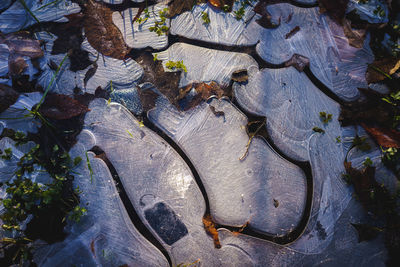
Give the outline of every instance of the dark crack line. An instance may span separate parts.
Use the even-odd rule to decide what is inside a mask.
[[[279,236],[258,232],[247,227],[243,230],[242,227],[237,227],[226,225],[217,224],[217,229],[224,228],[234,232],[240,232],[246,235],[284,245],[286,245],[298,239],[305,230],[311,213],[312,193],[313,184],[310,164],[307,162],[300,162],[290,158],[283,153],[273,144],[268,135],[265,139],[264,134],[263,136],[265,141],[280,155],[285,159],[301,168],[306,176],[307,183],[306,202],[306,206],[301,220],[294,230],[288,234],[281,236]],[[181,157],[186,163],[191,170],[197,184],[205,200],[206,210],[205,214],[210,214],[210,208],[209,199],[203,183],[199,174],[194,165],[188,157],[177,143],[149,120],[147,116],[143,116],[143,121],[144,125],[153,131],[167,142]],[[255,120],[259,120],[259,117],[252,116],[251,118]],[[247,112],[242,112],[250,119]]]
[[[106,164],[115,182],[116,187],[123,204],[128,214],[130,219],[139,233],[157,248],[165,257],[170,265],[172,267],[172,262],[169,254],[158,240],[153,235],[142,221],[130,200],[123,185],[119,176],[115,168],[111,162],[108,158],[106,154],[100,147],[94,146],[90,151],[96,154],[96,156],[102,159]]]

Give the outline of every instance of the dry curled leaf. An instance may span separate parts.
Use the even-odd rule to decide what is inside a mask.
[[[196,93],[196,95],[189,100],[187,104],[183,107],[184,110],[188,110],[196,106],[201,103],[201,101],[209,99],[210,97],[215,95],[219,98],[221,98],[225,93],[223,89],[215,82],[213,81],[209,83],[210,84],[204,82],[202,83],[194,83],[190,84],[183,88],[179,89],[179,94],[176,100],[179,101],[183,99],[194,89]]]
[[[19,94],[14,90],[10,87],[6,85],[0,84],[0,113],[6,110],[7,108],[15,103],[19,96]]]
[[[18,75],[22,73],[28,65],[23,57],[28,57],[32,59],[42,57],[44,53],[41,48],[39,41],[31,38],[27,32],[18,32],[5,35],[0,34],[0,44],[5,44],[7,48],[8,57],[9,73],[12,76]]]
[[[219,239],[218,231],[217,231],[215,223],[212,220],[212,219],[210,215],[205,215],[202,220],[203,222],[204,227],[207,233],[212,236],[214,243],[215,248],[221,248],[221,245]]]
[[[42,115],[49,118],[59,120],[69,119],[73,117],[78,116],[85,113],[89,110],[87,106],[82,104],[78,101],[68,96],[59,94],[51,94],[53,95],[48,95],[42,105],[41,105],[39,110]]]
[[[95,2],[92,0],[88,0],[86,4],[84,24],[85,34],[91,46],[103,55],[118,59],[124,59],[130,50],[125,42],[122,34],[116,25],[112,22],[112,15],[113,11],[108,8],[103,4]]]
[[[393,129],[388,129],[377,127],[370,127],[365,124],[366,123],[362,123],[363,128],[373,137],[380,146],[385,147],[400,148],[400,132],[397,131]]]

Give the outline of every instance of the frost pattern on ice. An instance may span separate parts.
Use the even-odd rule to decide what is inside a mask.
[[[204,103],[197,107],[186,112],[180,112],[164,98],[157,103],[156,109],[150,111],[148,115],[151,121],[171,137],[183,150],[193,163],[203,182],[209,198],[211,214],[218,224],[233,226],[241,226],[249,222],[249,226],[258,231],[274,235],[285,235],[295,228],[301,219],[304,211],[306,199],[306,177],[299,167],[283,159],[261,138],[253,139],[246,158],[239,160],[245,152],[249,138],[245,129],[248,119],[228,101],[214,99],[209,103]],[[224,116],[215,116],[209,107],[213,106],[215,110],[224,112]],[[279,202],[278,206],[274,206],[275,201]]]
[[[194,7],[192,11],[187,11],[175,17],[171,20],[171,34],[177,35],[192,39],[206,41],[214,43],[229,45],[252,45],[256,44],[260,37],[260,32],[263,28],[255,22],[254,17],[253,7],[249,6],[245,8],[245,14],[241,20],[237,20],[233,12],[227,13],[216,9],[207,4],[201,4]],[[207,13],[210,19],[210,23],[205,25],[202,16],[203,12]],[[235,2],[233,10],[237,10],[240,6],[240,2]],[[250,23],[246,21],[250,19]]]
[[[85,138],[84,144],[86,150],[97,144],[106,153],[108,158],[115,168],[118,174],[130,200],[142,221],[165,248],[170,255],[174,265],[184,262],[193,262],[199,259],[206,266],[219,266],[224,258],[246,258],[245,254],[239,250],[226,248],[215,249],[211,237],[207,235],[201,222],[205,211],[205,203],[202,195],[188,167],[176,152],[164,141],[154,133],[145,127],[141,127],[138,121],[130,114],[128,110],[119,104],[115,103],[108,105],[104,99],[95,99],[89,107],[91,111],[86,114],[84,132],[89,134],[93,138]]]
[[[35,252],[35,261],[41,266],[70,266],[74,265],[87,266],[121,266],[125,265],[134,266],[169,266],[164,256],[148,241],[138,232],[132,223],[118,193],[111,174],[106,165],[101,159],[95,157],[94,153],[90,152],[86,154],[85,145],[79,140],[70,153],[73,158],[79,156],[84,159],[88,156],[93,173],[92,179],[87,164],[82,163],[74,170],[80,175],[75,175],[74,184],[83,192],[80,196],[80,204],[88,210],[87,215],[83,216],[79,223],[69,222],[66,229],[69,233],[65,241],[42,247]],[[88,133],[82,131],[81,136]]]
[[[167,5],[161,4],[156,4],[158,5],[148,6],[150,17],[143,23],[133,22],[133,18],[134,19],[139,9],[137,8],[133,8],[127,9],[121,12],[113,12],[113,21],[115,25],[119,28],[123,35],[126,43],[129,47],[136,48],[141,48],[150,47],[156,49],[163,49],[167,47],[168,43],[168,36],[164,34],[160,36],[154,32],[150,32],[149,28],[155,25],[155,21],[160,21],[159,12],[168,7]],[[169,28],[170,21],[169,19],[166,19],[166,24]],[[143,19],[145,15],[143,11],[141,16]]]
[[[122,85],[128,85],[134,84],[137,80],[141,78],[143,74],[143,70],[140,65],[130,58],[125,60],[120,60],[105,56],[101,55],[101,53],[98,57],[98,52],[90,46],[89,42],[85,39],[82,44],[82,49],[89,52],[89,59],[94,62],[98,59],[96,63],[97,63],[98,67],[96,73],[88,80],[86,88],[84,84],[84,79],[87,72],[92,66],[87,67],[86,70],[78,71],[76,81],[78,87],[82,89],[83,92],[94,94],[95,90],[99,87],[105,88],[111,81],[115,81]]]
[[[272,15],[273,20],[277,22],[280,17],[281,21],[280,26],[275,29],[265,29],[262,33],[261,41],[257,46],[257,51],[262,58],[268,62],[278,64],[290,59],[294,53],[310,58],[310,68],[314,75],[338,96],[347,101],[355,100],[359,95],[358,88],[368,87],[365,78],[365,74],[368,64],[372,62],[374,58],[372,52],[369,47],[369,37],[365,39],[364,47],[360,49],[353,47],[349,45],[347,39],[344,35],[342,27],[325,15],[321,15],[318,8],[301,8],[286,4],[277,4],[266,7]],[[291,37],[285,38],[297,25],[301,29]]]
[[[51,21],[58,22],[66,22],[69,20],[63,16],[67,15],[77,13],[81,10],[78,4],[73,3],[69,0],[58,1],[50,0],[36,1],[38,0],[24,0],[27,6],[30,10],[40,22],[47,22]],[[33,16],[24,8],[20,1],[15,1],[13,5],[4,12],[0,14],[0,31],[4,33],[9,33],[17,31],[30,26],[37,23]]]
[[[237,236],[224,229],[219,230],[221,242],[223,247],[233,247],[238,248],[246,253],[251,260],[254,266],[352,266],[384,266],[387,255],[383,242],[383,235],[369,242],[358,242],[357,232],[350,223],[368,223],[368,219],[359,203],[353,199],[345,211],[336,223],[334,230],[331,236],[332,241],[318,253],[307,253],[288,247],[280,246],[270,242],[243,235]],[[324,229],[320,227],[320,235],[324,237]]]
[[[258,64],[250,55],[245,54],[208,49],[182,43],[176,43],[171,46],[165,51],[158,53],[157,59],[163,61],[164,69],[167,71],[172,71],[165,67],[166,62],[171,61],[182,61],[187,68],[187,73],[182,72],[179,86],[182,87],[193,82],[207,82],[214,81],[223,86],[229,85],[232,73],[237,70],[243,70],[258,69]]]
[[[40,59],[40,66],[43,71],[37,82],[46,90],[54,77],[54,80],[50,88],[50,92],[62,94],[73,95],[75,86],[79,88],[85,93],[94,94],[96,89],[100,86],[104,89],[113,81],[122,86],[134,87],[135,82],[141,78],[143,74],[141,66],[132,59],[120,60],[98,54],[96,50],[90,46],[89,42],[85,39],[82,44],[82,49],[89,52],[89,59],[97,64],[97,69],[95,73],[87,82],[86,87],[84,81],[86,73],[93,65],[88,66],[85,70],[75,72],[69,71],[70,61],[67,57],[56,76],[55,75],[56,71],[50,67],[52,62],[59,67],[66,54],[59,54],[55,55],[51,54],[52,49],[56,36],[44,32],[36,33],[37,38],[46,42],[44,49],[45,53],[44,57]]]
[[[339,124],[337,120],[339,113],[339,105],[333,101],[324,94],[316,87],[312,83],[304,73],[299,72],[293,67],[278,69],[265,69],[258,71],[249,72],[249,82],[246,84],[239,84],[235,83],[233,87],[237,99],[240,105],[248,111],[255,114],[267,117],[267,129],[276,146],[292,158],[303,161],[308,161],[308,141],[311,135],[315,134],[313,127],[318,127],[323,128],[328,136],[334,141],[336,137],[341,135]],[[326,125],[322,124],[319,114],[322,111],[333,115],[333,120]]]

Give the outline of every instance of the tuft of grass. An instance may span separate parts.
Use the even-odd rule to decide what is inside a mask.
[[[93,182],[93,171],[89,158],[87,151],[85,153],[86,157],[86,161],[87,165],[90,175],[91,183]]]
[[[166,62],[166,65],[165,65],[168,69],[173,70],[181,69],[182,70],[186,73],[187,73],[187,69],[183,62],[183,60],[179,61],[175,61],[177,62],[171,61]]]
[[[202,12],[202,16],[201,17],[203,21],[203,24],[207,24],[206,25],[210,24],[211,21],[210,20],[209,16],[207,12]]]

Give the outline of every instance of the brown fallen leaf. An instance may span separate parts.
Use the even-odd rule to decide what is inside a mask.
[[[158,60],[154,60],[151,53],[146,52],[144,53],[140,53],[140,55],[133,59],[139,64],[140,64],[144,71],[144,75],[141,83],[147,82],[152,83],[171,103],[177,107],[179,106],[176,100],[179,94],[179,84],[181,72],[180,71],[174,72],[165,72],[162,62]],[[146,101],[150,103],[148,98]]]
[[[256,20],[257,23],[261,26],[265,28],[277,28],[280,24],[281,18],[279,18],[278,24],[274,24],[271,20],[272,18],[271,14],[267,11],[267,6],[280,1],[269,1],[265,0],[263,1],[259,1],[255,7],[253,8],[254,12],[262,16],[261,18]]]
[[[117,26],[112,22],[112,13],[114,12],[103,4],[92,0],[88,0],[85,5],[85,9],[84,14],[85,14],[84,25],[85,34],[91,46],[103,55],[118,59],[124,59],[130,51],[130,49],[125,42],[122,34]]]
[[[8,49],[8,56],[9,74],[12,76],[20,75],[25,69],[28,66],[23,57],[25,56],[33,59],[38,58],[43,56],[43,52],[40,45],[39,41],[31,38],[27,32],[18,32],[5,35],[0,33],[0,44],[5,44]]]
[[[210,4],[211,5],[219,9],[221,9],[225,7],[223,6],[228,6],[230,11],[231,7],[232,8],[234,0],[208,0],[208,1]]]
[[[300,31],[300,28],[301,27],[297,26],[293,28],[290,32],[285,35],[285,39],[288,39],[292,37],[298,32]]]
[[[326,13],[337,22],[341,25],[344,17],[345,17],[346,13],[347,6],[349,2],[349,0],[339,0],[335,1],[329,0],[321,0],[319,1],[320,11],[322,13]]]
[[[15,103],[19,96],[19,94],[12,88],[6,85],[2,84],[0,84],[0,113],[6,110],[7,108]]]
[[[303,71],[305,67],[309,66],[310,61],[309,60],[308,58],[298,54],[294,54],[289,60],[284,63],[284,66],[287,67],[292,66],[298,70],[300,72],[302,72]]]
[[[393,129],[387,129],[379,127],[370,127],[365,124],[366,123],[361,123],[362,127],[373,137],[380,146],[390,148],[388,147],[396,148],[400,148],[400,132],[397,131]]]
[[[208,214],[207,213],[202,219],[204,227],[207,233],[212,236],[214,243],[215,248],[219,249],[221,246],[219,239],[218,231],[217,231],[215,223],[212,220],[211,216]]]
[[[396,107],[382,100],[383,95],[371,90],[358,88],[364,97],[358,101],[350,103],[342,104],[340,113],[339,120],[343,126],[354,125],[364,123],[368,125],[379,125],[379,127],[388,128],[393,127],[395,117],[398,111]]]
[[[380,212],[376,194],[380,187],[375,179],[375,167],[367,166],[360,170],[353,168],[351,162],[344,162],[344,166],[347,173],[350,177],[350,182],[354,187],[355,193],[366,210],[376,214]]]
[[[385,57],[385,58],[377,60],[376,60],[371,64],[368,67],[366,74],[366,79],[368,83],[375,83],[383,80],[389,77],[382,73],[386,73],[387,75],[391,75],[395,73],[400,67],[400,58],[389,57]]]
[[[188,110],[196,106],[201,103],[201,101],[209,99],[211,96],[215,95],[219,98],[220,98],[225,94],[224,90],[215,82],[213,81],[209,83],[210,84],[204,82],[202,83],[194,83],[190,84],[185,87],[180,89],[178,97],[176,99],[177,102],[185,98],[188,94],[193,88],[196,92],[196,95],[191,99],[188,102],[184,107],[183,110]]]
[[[56,94],[48,95],[42,105],[41,105],[39,110],[42,115],[48,118],[59,120],[69,119],[73,117],[78,116],[85,113],[89,111],[88,107],[82,104],[78,101],[66,95]]]
[[[98,67],[98,66],[96,62],[95,62],[91,65],[93,66],[89,69],[88,70],[85,74],[84,81],[84,88],[86,88],[87,83],[90,79],[90,77],[91,79],[96,72]]]
[[[343,21],[343,27],[344,33],[350,45],[357,48],[361,48],[363,47],[367,31],[367,27],[358,29],[352,28],[351,20],[345,19]]]
[[[190,11],[196,3],[198,1],[192,0],[194,1],[182,0],[171,0],[168,5],[169,13],[169,17],[173,17],[182,13],[186,11]]]
[[[54,33],[57,37],[52,48],[51,55],[69,53],[70,66],[70,70],[75,72],[79,70],[83,70],[92,64],[89,58],[89,53],[82,49],[81,45],[84,39],[82,32],[85,16],[81,13],[77,13],[64,16],[68,18],[68,22],[52,29],[52,33]]]

